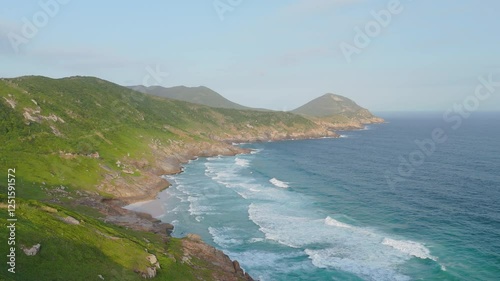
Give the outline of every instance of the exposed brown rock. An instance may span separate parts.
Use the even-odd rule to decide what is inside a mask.
[[[125,172],[120,172],[105,166],[101,166],[106,175],[104,180],[97,188],[108,194],[112,194],[115,199],[105,199],[95,194],[84,194],[76,200],[74,204],[83,204],[100,210],[105,216],[105,221],[138,230],[154,232],[168,239],[173,227],[153,218],[149,215],[130,211],[122,208],[124,205],[145,200],[154,199],[160,191],[168,187],[170,183],[161,177],[162,175],[180,173],[184,164],[198,157],[205,157],[221,155],[229,156],[243,153],[247,153],[251,151],[232,145],[232,143],[273,141],[297,139],[308,139],[326,137],[339,137],[332,129],[362,128],[363,124],[359,122],[339,125],[326,121],[310,129],[292,130],[281,130],[268,128],[264,129],[248,124],[245,130],[239,131],[233,128],[229,129],[227,134],[209,136],[212,141],[187,141],[171,140],[167,143],[152,139],[149,144],[155,159],[130,159],[128,155],[116,163],[124,171],[137,171],[140,176],[130,176]],[[193,258],[203,262],[213,272],[215,280],[254,280],[241,267],[238,261],[233,261],[222,252],[204,243],[199,235],[189,234],[182,242],[184,254],[180,261],[193,266]],[[155,256],[151,254],[148,258],[152,266],[147,268],[145,272],[138,272],[145,278],[152,278],[156,275],[156,271],[160,266]],[[380,120],[366,120],[369,123],[376,123]]]
[[[184,254],[183,260],[187,262],[194,258],[205,261],[206,267],[213,270],[213,278],[216,280],[238,281],[245,280],[253,280],[250,276],[243,271],[237,261],[233,261],[225,254],[221,251],[213,247],[206,244],[200,239],[198,235],[190,234],[182,240],[182,243]]]
[[[233,261],[233,266],[236,273],[244,276],[245,273],[244,273],[243,269],[241,269],[239,262],[236,260]]]

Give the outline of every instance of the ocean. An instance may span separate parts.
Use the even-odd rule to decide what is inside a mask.
[[[469,117],[444,121],[441,113],[415,113],[409,114],[381,113],[388,123],[367,126],[364,130],[341,132],[342,138],[241,144],[254,150],[251,154],[232,157],[201,158],[186,165],[183,173],[167,177],[174,185],[161,193],[157,199],[163,208],[154,212],[164,221],[175,225],[173,236],[183,237],[188,233],[200,234],[204,241],[222,250],[241,265],[254,278],[263,280],[500,280],[500,113],[476,113]],[[139,204],[132,208],[145,208]]]

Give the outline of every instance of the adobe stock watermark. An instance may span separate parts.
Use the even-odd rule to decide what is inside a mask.
[[[16,168],[9,168],[7,171],[7,178],[8,190],[7,194],[8,198],[7,203],[7,215],[8,215],[6,228],[8,229],[8,245],[7,264],[8,266],[7,271],[11,273],[16,273],[16,224],[17,220],[16,211]]]
[[[404,7],[400,0],[391,0],[384,9],[377,11],[372,10],[370,13],[373,19],[364,24],[363,28],[356,26],[354,29],[355,35],[351,44],[344,41],[339,44],[339,47],[344,57],[348,63],[351,63],[353,59],[353,55],[360,55],[364,49],[368,47],[372,42],[372,40],[380,35],[384,29],[390,25],[394,17],[400,14],[404,11]]]
[[[40,30],[45,27],[49,24],[50,20],[58,15],[60,11],[62,6],[66,5],[72,0],[42,0],[38,2],[40,9],[31,16],[31,18],[23,17],[22,20],[22,25],[20,33],[10,32],[8,34],[8,38],[11,45],[16,54],[20,52],[20,46],[27,44],[35,37],[36,37]]]
[[[471,116],[473,112],[477,111],[481,103],[489,99],[497,90],[500,86],[500,79],[496,81],[493,80],[493,74],[488,74],[490,75],[478,77],[479,82],[475,89],[474,93],[468,96],[460,103],[456,103],[443,113],[443,120],[449,127],[445,128],[439,127],[434,128],[430,134],[429,138],[414,141],[416,148],[406,156],[398,156],[399,164],[395,172],[387,170],[385,174],[386,181],[390,188],[395,188],[397,184],[403,182],[412,176],[416,169],[425,163],[426,159],[430,157],[436,152],[438,145],[442,145],[449,139],[445,129],[456,131],[462,126],[463,122]]]
[[[225,14],[233,11],[245,1],[243,0],[214,0],[213,3],[213,7],[218,16],[221,22],[225,20]]]
[[[144,76],[142,81],[144,86],[148,87],[156,85],[161,85],[164,81],[169,75],[169,73],[161,70],[161,65],[157,64],[154,69],[150,66],[147,66],[145,70],[146,70],[147,74]],[[153,83],[149,82],[153,81]]]

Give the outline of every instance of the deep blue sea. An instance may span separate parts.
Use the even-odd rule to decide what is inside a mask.
[[[439,113],[381,114],[388,123],[368,126],[364,130],[340,132],[343,138],[245,144],[242,146],[254,149],[252,154],[229,157],[201,158],[186,165],[184,173],[168,178],[174,185],[159,196],[162,208],[160,218],[175,225],[174,236],[183,236],[189,233],[198,233],[208,243],[224,251],[256,279],[269,280],[500,280],[500,113],[473,113],[469,118],[447,123]],[[430,140],[434,136],[439,143]]]

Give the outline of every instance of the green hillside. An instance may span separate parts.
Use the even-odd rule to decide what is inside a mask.
[[[141,276],[149,266],[146,259],[148,253],[155,253],[161,266],[155,280],[251,280],[222,253],[210,248],[201,241],[169,238],[164,229],[162,235],[150,233],[150,219],[126,213],[120,208],[123,204],[152,198],[169,184],[160,175],[179,172],[182,164],[196,156],[233,155],[244,151],[231,145],[231,141],[262,141],[325,136],[332,133],[310,120],[295,114],[216,108],[148,95],[97,78],[87,77],[74,77],[57,79],[35,76],[0,80],[0,172],[0,215],[6,227],[7,209],[7,170],[11,168],[16,170],[17,224],[17,275],[8,275],[4,269],[0,274],[0,280],[102,280],[99,275],[108,280],[142,280]],[[28,248],[37,243],[42,245],[38,255],[31,257],[22,253],[21,244]],[[0,240],[2,254],[7,252],[7,234],[3,231]],[[79,221],[78,225],[69,224],[63,220],[69,216]],[[0,261],[5,265],[8,259],[4,254]]]
[[[11,79],[0,79],[0,144],[0,185],[0,217],[6,220],[7,169],[15,169],[18,224],[18,266],[23,268],[22,273],[8,278],[3,270],[0,277],[9,280],[100,280],[99,274],[107,280],[140,280],[147,267],[146,253],[155,253],[161,265],[156,280],[251,280],[225,256],[197,240],[167,238],[166,231],[150,218],[129,214],[120,208],[124,204],[153,198],[169,184],[160,175],[180,172],[182,164],[198,156],[231,155],[247,151],[231,146],[231,142],[263,141],[333,136],[332,123],[287,112],[256,111],[206,106],[142,93],[94,77],[75,77],[56,79],[37,76],[29,76]],[[39,256],[27,257],[19,248],[21,244],[29,247],[40,242],[42,246]],[[7,234],[0,237],[0,251],[7,252]],[[335,120],[335,124],[350,127],[350,116],[343,120]],[[63,220],[69,216],[79,221],[78,225],[69,224]],[[209,97],[213,94],[206,88],[198,88]],[[191,249],[190,256],[186,257],[185,249]],[[210,262],[215,258],[219,259],[216,264]],[[6,264],[5,256],[0,261]]]
[[[69,281],[110,280],[122,281],[145,280],[141,275],[147,271],[147,267],[155,267],[156,274],[155,280],[221,280],[217,277],[217,267],[207,261],[191,256],[189,262],[182,262],[184,255],[182,248],[185,239],[169,238],[148,232],[132,230],[106,223],[99,219],[66,208],[59,205],[47,204],[32,200],[17,199],[17,206],[16,241],[17,253],[15,274],[7,273],[4,265],[0,274],[0,280],[11,281],[23,281],[34,280],[38,281],[53,280]],[[40,252],[34,256],[28,256],[23,253],[21,247],[29,248],[36,244],[40,244]],[[9,253],[6,236],[2,234],[0,249],[1,253]],[[0,219],[7,219],[7,205],[0,203]],[[159,269],[147,259],[149,255],[154,255],[160,265]],[[69,217],[74,218],[79,224],[69,224],[63,220]],[[0,262],[5,265],[7,261],[3,254]],[[0,199],[5,200],[3,194]],[[233,280],[245,280],[237,278]]]
[[[146,87],[141,85],[139,86],[132,86],[128,88],[144,93],[167,98],[184,101],[217,108],[221,108],[238,109],[242,110],[251,108],[240,105],[225,98],[218,93],[204,86],[196,87],[177,86],[175,87],[167,88],[159,86],[154,86]]]
[[[178,147],[187,143],[202,142],[213,143],[217,140],[271,135],[275,132],[307,132],[318,127],[314,123],[302,117],[289,113],[276,113],[213,108],[146,95],[100,79],[87,77],[76,77],[57,79],[31,76],[13,79],[0,79],[0,128],[1,133],[0,168],[14,167],[18,168],[20,178],[28,184],[67,185],[83,189],[94,189],[110,171],[120,172],[123,177],[132,178],[141,176],[141,170],[154,169],[156,152],[167,149],[174,144]],[[126,169],[117,166],[117,161],[130,165],[131,175],[122,172]]]

